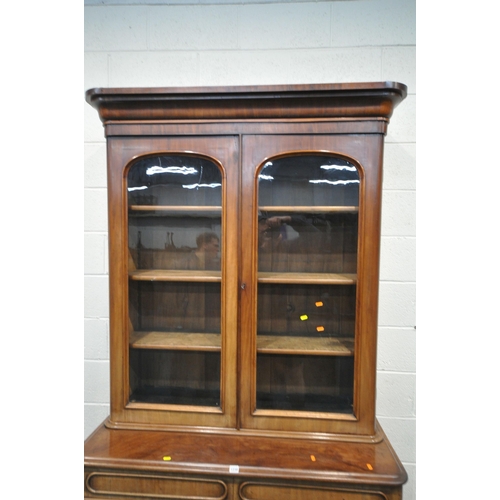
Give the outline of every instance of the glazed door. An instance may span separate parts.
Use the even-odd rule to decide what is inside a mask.
[[[120,203],[115,198],[114,205],[124,208],[109,224],[113,227],[123,227],[123,233],[114,235],[118,244],[111,252],[126,251],[113,271],[117,288],[112,293],[126,292],[123,311],[115,311],[113,341],[121,346],[117,350],[126,362],[124,371],[114,371],[114,390],[120,393],[121,405],[111,418],[148,426],[178,425],[219,426],[236,426],[236,326],[237,320],[236,283],[237,269],[238,144],[236,138],[198,138],[147,139],[147,141],[120,139],[111,144],[111,192],[120,196]]]
[[[362,353],[360,305],[363,294],[359,290],[361,233],[365,171],[359,162],[344,152],[349,150],[350,138],[294,136],[247,136],[243,141],[242,204],[242,226],[253,229],[243,234],[242,257],[242,379],[250,382],[242,386],[242,422],[244,427],[274,430],[333,433],[346,432],[359,422],[363,410],[359,405],[359,394],[366,389],[358,360]]]

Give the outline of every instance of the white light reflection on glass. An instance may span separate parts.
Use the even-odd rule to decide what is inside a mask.
[[[260,179],[258,180],[274,180],[274,177],[269,175],[263,174],[259,174],[258,178]],[[273,166],[273,163],[271,161],[269,161],[264,164],[263,169],[267,168],[265,167],[269,167]]]
[[[334,185],[340,185],[355,184],[359,184],[360,180],[339,180],[335,181],[325,180],[309,180],[310,183],[317,184],[324,183]]]
[[[144,190],[149,188],[147,187],[149,186],[139,186],[137,187],[128,187],[128,191]]]
[[[355,172],[357,171],[356,167],[352,166],[331,165],[330,165],[324,165],[320,166],[321,169],[330,170],[349,171]]]
[[[172,166],[166,167],[155,166],[149,167],[146,171],[146,175],[153,175],[161,173],[176,173],[184,175],[190,175],[198,173],[196,169],[192,167],[184,167]]]
[[[214,188],[221,187],[221,184],[219,183],[204,184],[194,183],[196,184],[186,185],[182,185],[183,188],[188,189],[205,188]]]

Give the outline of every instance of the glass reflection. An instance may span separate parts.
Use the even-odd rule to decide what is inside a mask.
[[[355,285],[329,285],[267,284],[263,283],[259,285],[258,298],[258,330],[260,335],[273,335],[290,337],[331,338],[354,339],[355,304],[356,296]]]
[[[129,205],[221,205],[221,195],[222,177],[219,168],[209,159],[192,155],[159,155],[138,160],[128,172],[128,182]],[[187,197],[186,190],[192,191]]]
[[[193,405],[202,406],[220,406],[220,391],[219,387],[220,373],[220,353],[207,353],[141,349],[131,349],[130,356],[131,402],[143,402],[161,404]]]
[[[222,175],[218,166],[209,159],[192,155],[159,155],[138,160],[130,169],[128,174],[129,224],[128,232],[130,256],[136,269],[207,270],[220,270],[222,195]]]
[[[220,259],[219,255],[220,243],[220,239],[216,232],[208,231],[199,234],[196,239],[196,249],[188,253],[176,262],[176,268],[190,270],[220,270]]]
[[[131,258],[136,269],[157,269],[220,270],[221,232],[221,219],[220,212],[192,214],[183,215],[178,213],[173,213],[167,217],[164,211],[129,212],[129,248]]]
[[[266,211],[261,211],[258,219],[259,271],[292,272],[356,273],[357,265],[357,248],[358,218],[356,209],[346,213],[325,210],[317,213],[303,211],[288,215],[277,215],[273,213],[274,207],[267,207]]]
[[[360,180],[359,173],[356,167],[347,161],[333,156],[311,154],[286,157],[267,162],[263,167],[259,175],[259,205],[265,205],[286,206],[292,204],[298,206],[357,206],[359,202],[359,188]]]
[[[259,271],[299,272],[356,273],[357,259],[358,210],[360,178],[357,168],[345,160],[334,157],[319,155],[303,155],[282,158],[267,162],[259,174],[259,212],[258,216],[259,254]]]
[[[266,355],[262,354],[257,357],[258,378],[257,383],[257,407],[263,409],[287,410],[344,413],[353,413],[353,357],[297,356]]]

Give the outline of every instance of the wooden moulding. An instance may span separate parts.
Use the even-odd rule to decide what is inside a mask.
[[[383,492],[362,490],[350,488],[331,488],[315,485],[297,485],[277,484],[262,482],[245,482],[240,485],[239,492],[241,500],[282,499],[293,498],[299,500],[305,499],[322,500],[387,500],[387,496]]]
[[[193,439],[190,433],[137,430],[108,429],[102,424],[85,444],[85,467],[89,470],[127,470],[131,472],[146,471],[150,473],[159,472],[173,474],[203,475],[207,478],[215,476],[218,480],[231,476],[245,481],[254,478],[294,481],[319,481],[333,485],[348,481],[352,486],[361,485],[399,486],[405,483],[407,475],[382,431],[382,440],[377,443],[330,442],[321,440],[295,439],[277,439],[273,437],[253,436],[245,433],[227,434],[200,433]]]
[[[91,89],[86,92],[86,101],[98,110],[101,122],[136,120],[165,120],[250,119],[337,118],[364,117],[389,119],[395,107],[406,97],[407,87],[403,84],[391,82],[376,82],[374,83],[354,83],[266,86],[167,88],[101,88]]]
[[[200,499],[198,494],[201,490],[206,500],[222,500],[227,498],[228,489],[226,483],[220,480],[170,476],[155,474],[144,474],[124,473],[109,471],[95,471],[87,475],[85,483],[87,491],[95,495],[109,495],[140,499],[146,496],[155,498],[195,500]]]

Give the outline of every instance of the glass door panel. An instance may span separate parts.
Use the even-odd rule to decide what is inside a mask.
[[[139,160],[130,167],[128,174],[129,305],[130,326],[129,349],[130,366],[129,377],[131,402],[204,406],[219,406],[221,387],[221,306],[222,176],[220,167],[212,160],[194,155],[181,154],[151,156]]]
[[[354,378],[354,349],[356,306],[358,218],[360,177],[356,167],[343,159],[331,155],[307,154],[280,157],[267,162],[258,175],[258,234],[257,355],[257,384],[256,407],[260,409],[352,413]]]

